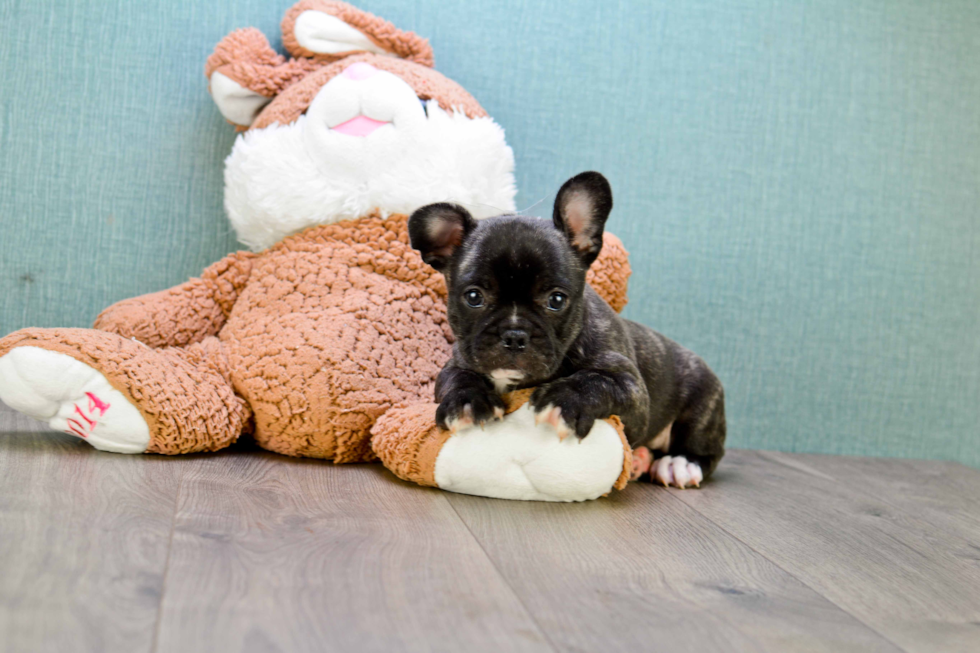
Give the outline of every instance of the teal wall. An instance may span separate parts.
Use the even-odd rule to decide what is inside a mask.
[[[629,314],[694,348],[712,364],[728,387],[731,445],[800,451],[947,458],[980,465],[980,1],[846,0],[764,2],[760,0],[465,2],[461,0],[363,0],[359,5],[430,38],[440,70],[465,85],[506,129],[517,157],[518,205],[545,214],[561,180],[585,168],[600,169],[612,179],[617,201],[609,227],[628,243],[634,267]],[[235,137],[208,98],[202,65],[214,44],[232,28],[257,25],[278,43],[278,22],[289,0],[0,0],[0,333],[26,326],[88,325],[100,309],[116,300],[179,283],[236,246],[222,211],[222,162]]]

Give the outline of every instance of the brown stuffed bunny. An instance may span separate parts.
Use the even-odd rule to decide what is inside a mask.
[[[370,427],[393,405],[431,401],[434,378],[450,355],[451,337],[445,314],[445,283],[408,245],[405,214],[430,201],[455,200],[480,217],[514,210],[513,157],[500,129],[462,87],[432,70],[432,52],[424,39],[338,1],[304,0],[289,10],[283,22],[283,43],[293,57],[287,60],[270,49],[264,36],[253,29],[236,31],[219,43],[206,68],[213,97],[224,116],[243,130],[225,164],[225,206],[240,239],[254,251],[231,254],[180,286],[117,303],[98,316],[94,329],[23,329],[0,340],[0,399],[14,408],[111,452],[173,454],[222,449],[247,432],[266,450],[352,463],[377,459],[370,446]],[[610,235],[589,279],[617,310],[624,305],[629,267],[621,243]]]

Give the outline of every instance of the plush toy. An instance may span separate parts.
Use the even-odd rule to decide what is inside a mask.
[[[225,164],[225,208],[240,240],[253,251],[231,254],[186,283],[167,290],[119,302],[99,314],[94,329],[23,329],[0,340],[0,400],[108,452],[172,454],[218,450],[249,433],[261,447],[284,454],[353,462],[376,460],[369,429],[395,404],[403,411],[388,416],[384,452],[401,418],[410,423],[433,394],[434,378],[450,355],[452,336],[445,316],[445,281],[408,246],[406,214],[425,203],[448,200],[460,203],[478,217],[514,210],[513,156],[501,129],[462,87],[433,70],[433,54],[426,40],[339,1],[303,0],[288,10],[281,27],[290,59],[276,53],[257,29],[241,29],[224,38],[206,63],[211,94],[222,114],[241,131]],[[629,267],[621,243],[609,236],[589,280],[617,310],[624,305]],[[436,468],[462,474],[486,456],[466,448],[463,435],[439,459],[471,462]]]

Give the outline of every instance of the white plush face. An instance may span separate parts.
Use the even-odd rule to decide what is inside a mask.
[[[514,211],[513,155],[504,138],[503,130],[489,118],[470,119],[460,112],[446,112],[433,100],[422,103],[408,84],[395,75],[359,61],[322,87],[305,115],[293,123],[251,130],[240,136],[225,163],[225,207],[241,242],[258,251],[306,227],[360,217],[376,209],[383,214],[408,213],[427,203],[447,200],[464,205],[478,218]]]

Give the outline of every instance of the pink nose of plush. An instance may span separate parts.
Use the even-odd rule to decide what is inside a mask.
[[[344,70],[343,75],[355,81],[362,81],[371,77],[379,72],[374,66],[364,62],[358,62],[351,65]]]

